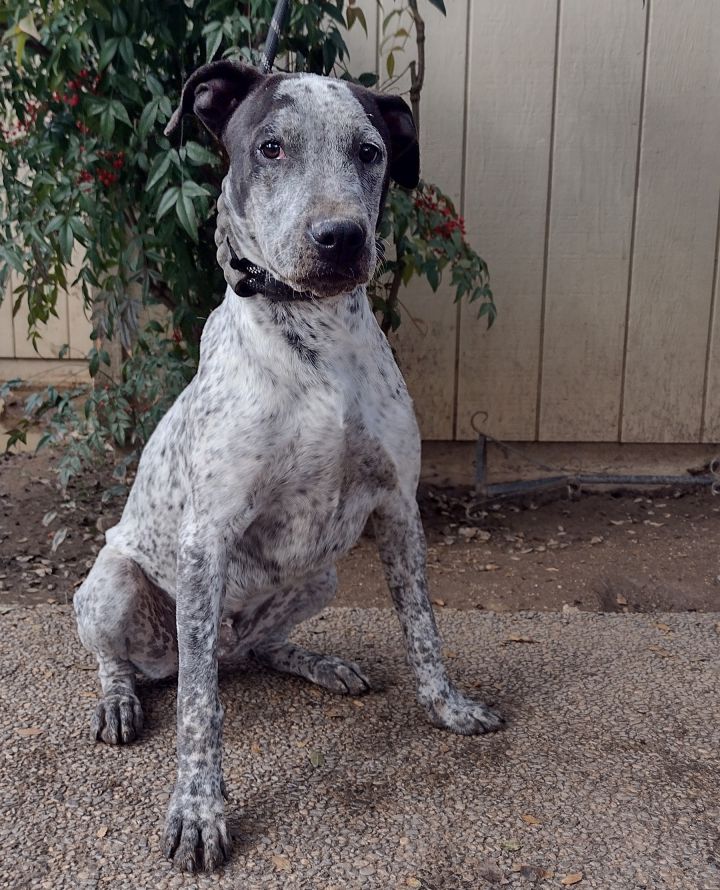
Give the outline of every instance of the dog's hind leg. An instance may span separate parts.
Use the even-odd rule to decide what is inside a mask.
[[[142,708],[135,692],[135,670],[157,679],[176,674],[178,665],[174,602],[150,581],[137,564],[109,546],[104,546],[88,576],[75,595],[74,602],[79,636],[84,646],[97,657],[102,695],[96,707],[92,721],[92,736],[111,744],[129,743],[137,737],[142,727]]]
[[[250,648],[255,657],[262,663],[278,671],[299,676],[336,693],[355,695],[368,691],[372,685],[357,664],[334,656],[328,656],[310,651],[288,641],[287,636],[293,627],[319,612],[334,598],[337,586],[337,577],[334,567],[324,571],[310,580],[289,590],[274,594],[271,598],[261,603],[242,623],[253,638],[257,632],[260,637],[259,641],[251,644]]]

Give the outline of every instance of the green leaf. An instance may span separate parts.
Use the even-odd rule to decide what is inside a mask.
[[[128,26],[128,21],[125,13],[119,5],[115,4],[112,9],[112,26],[116,33],[125,34]]]
[[[223,38],[222,22],[213,22],[202,30],[206,38],[206,61],[208,62],[212,60],[219,48]]]
[[[118,49],[120,40],[117,36],[106,40],[100,53],[98,65],[100,71],[104,70],[110,63],[113,59]]]
[[[120,40],[119,47],[119,53],[128,68],[132,68],[134,64],[134,49],[132,41],[128,37],[124,37]]]
[[[198,241],[197,219],[192,199],[185,193],[181,192],[175,205],[176,213],[178,219],[185,230],[190,236],[194,242]]]
[[[53,218],[50,222],[45,229],[45,234],[48,235],[55,231],[59,230],[65,221],[65,217],[58,215]]]
[[[60,230],[59,235],[59,241],[64,260],[69,263],[72,259],[72,253],[74,242],[74,234],[69,221],[66,221]]]
[[[208,189],[191,180],[186,180],[182,186],[182,191],[184,195],[190,198],[195,197],[210,197],[211,193]]]
[[[447,15],[446,9],[444,4],[444,0],[429,0],[430,3],[440,11],[443,15]]]
[[[149,172],[146,187],[147,191],[152,190],[156,184],[164,178],[170,166],[171,160],[171,156],[168,152],[157,156]]]
[[[23,263],[15,250],[9,246],[0,246],[0,257],[3,257],[8,264],[17,272],[22,275],[24,271]]]
[[[126,124],[130,127],[132,126],[127,110],[124,104],[118,100],[112,99],[109,103],[110,110],[114,118]]]
[[[115,118],[109,105],[102,111],[100,119],[100,132],[102,137],[106,142],[110,142],[115,128]]]
[[[78,217],[72,217],[70,220],[70,224],[73,231],[78,240],[86,247],[92,239],[91,234],[82,220]]]
[[[386,62],[386,66],[388,77],[392,78],[395,70],[395,60],[394,53],[390,52],[387,57]]]
[[[148,73],[145,78],[146,84],[153,96],[160,97],[164,95],[164,89],[160,81],[152,73]]]
[[[164,193],[159,203],[156,217],[159,221],[170,209],[175,206],[177,200],[181,190],[177,186],[173,186]]]
[[[193,141],[188,141],[185,146],[186,157],[194,164],[199,165],[205,165],[216,166],[219,162],[218,156],[209,151],[198,143]]]
[[[154,126],[156,122],[158,113],[158,103],[157,99],[153,99],[146,105],[141,114],[138,126],[138,135],[141,141],[145,141],[149,132]]]

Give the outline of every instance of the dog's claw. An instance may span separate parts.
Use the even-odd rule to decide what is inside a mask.
[[[356,696],[371,690],[371,684],[358,665],[334,656],[321,656],[313,664],[308,677],[311,681],[335,693]]]
[[[142,709],[138,698],[132,693],[110,694],[101,698],[96,707],[91,723],[92,738],[112,745],[129,744],[139,736],[142,729],[143,720]]]
[[[231,845],[223,813],[222,801],[197,801],[186,805],[171,803],[166,822],[163,843],[163,852],[180,871],[193,872],[203,869],[208,872],[216,870],[229,858]]]
[[[433,724],[459,734],[468,735],[482,734],[494,731],[502,727],[505,722],[502,716],[482,703],[476,702],[465,697],[455,689],[451,689],[449,694],[425,704],[428,715]]]

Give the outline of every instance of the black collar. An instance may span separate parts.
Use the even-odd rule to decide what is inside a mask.
[[[230,254],[230,266],[236,271],[241,273],[244,277],[240,279],[234,287],[235,294],[242,297],[249,297],[260,294],[273,301],[307,301],[315,298],[311,292],[305,291],[297,291],[275,278],[265,269],[254,264],[244,258],[239,258],[233,248],[228,238],[227,243]]]

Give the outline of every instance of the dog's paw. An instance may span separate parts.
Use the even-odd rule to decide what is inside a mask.
[[[138,737],[142,729],[143,719],[142,709],[138,697],[131,693],[110,694],[101,698],[97,705],[91,722],[92,738],[114,745],[130,743]]]
[[[332,656],[322,656],[314,660],[308,674],[308,679],[317,684],[333,692],[341,694],[358,695],[371,690],[371,683],[357,664]]]
[[[459,734],[468,735],[484,734],[499,729],[505,722],[502,716],[482,703],[476,702],[467,698],[454,689],[450,689],[448,693],[440,697],[424,703],[425,708],[432,723],[437,726]]]
[[[166,821],[163,842],[163,851],[166,857],[172,860],[175,866],[182,871],[191,872],[202,870],[209,872],[219,868],[230,856],[231,844],[224,816],[224,807],[222,799],[185,798],[180,794],[175,793],[170,804]]]

